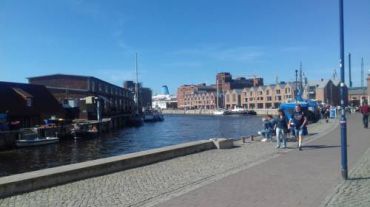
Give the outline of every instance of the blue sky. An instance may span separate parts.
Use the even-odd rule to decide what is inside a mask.
[[[139,53],[139,80],[158,93],[162,84],[168,85],[172,94],[180,84],[200,83],[204,82],[208,84],[214,83],[216,72],[229,71],[235,76],[257,75],[264,77],[266,83],[274,83],[277,75],[280,81],[294,80],[294,71],[302,60],[305,72],[309,79],[330,78],[335,68],[339,74],[338,0],[202,0],[32,0],[0,0],[0,81],[27,82],[26,77],[58,73],[94,76],[119,85],[125,80],[134,78],[135,62],[135,53]],[[361,57],[365,58],[365,72],[370,68],[370,0],[359,0],[353,1],[345,0],[345,44],[346,54],[350,51],[352,55],[353,83],[360,85],[360,65]]]

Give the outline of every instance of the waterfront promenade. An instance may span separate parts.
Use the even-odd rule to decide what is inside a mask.
[[[0,200],[0,206],[156,206],[281,206],[319,206],[323,201],[334,202],[339,195],[333,193],[337,185],[341,183],[339,168],[339,131],[336,127],[339,123],[333,122],[328,124],[321,122],[308,127],[311,134],[306,140],[306,146],[301,153],[295,149],[296,143],[289,143],[289,149],[283,150],[274,149],[275,143],[249,142],[245,144],[237,143],[238,147],[227,150],[211,150],[174,159],[142,167],[102,176],[83,180],[63,185],[10,197]],[[349,117],[349,165],[351,169],[370,146],[369,131],[361,128],[360,115],[356,114]]]

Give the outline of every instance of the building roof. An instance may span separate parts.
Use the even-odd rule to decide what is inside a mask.
[[[29,82],[33,80],[41,79],[45,79],[49,78],[58,77],[77,78],[82,79],[94,79],[103,82],[112,86],[118,87],[124,89],[126,89],[121,86],[118,86],[114,84],[108,82],[100,79],[93,76],[76,75],[70,74],[49,74],[51,75],[36,76],[32,77],[28,77]]]
[[[367,87],[351,87],[353,88],[348,88],[348,94],[351,95],[367,95]]]
[[[0,114],[8,111],[9,115],[18,116],[29,116],[44,114],[56,115],[62,117],[64,116],[64,110],[61,105],[48,90],[45,86],[20,83],[0,82],[0,96],[2,101],[0,103]],[[30,98],[31,106],[27,106],[27,98]]]
[[[309,80],[308,83],[309,86],[314,86],[318,88],[325,88],[327,84],[332,80],[329,79],[323,79],[319,80]]]
[[[50,77],[61,76],[71,77],[80,78],[95,78],[92,76],[79,75],[67,74],[62,74],[58,73],[56,74],[52,74],[39,76],[27,77],[27,79],[31,79],[44,78]]]

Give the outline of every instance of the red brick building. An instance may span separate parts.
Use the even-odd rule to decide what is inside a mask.
[[[71,101],[79,102],[80,99],[90,96],[100,97],[102,105],[102,113],[104,117],[112,117],[126,114],[130,114],[134,112],[134,108],[135,106],[132,93],[128,90],[91,76],[68,75],[62,74],[51,75],[32,77],[28,78],[30,84],[37,84],[46,86],[56,99],[66,107]],[[95,114],[95,109],[90,112]]]
[[[214,85],[207,86],[206,84],[199,84],[195,85],[183,85],[178,88],[177,93],[177,100],[178,108],[182,109],[187,107],[191,98],[190,95],[195,95],[199,93],[203,93],[216,92],[216,86]]]

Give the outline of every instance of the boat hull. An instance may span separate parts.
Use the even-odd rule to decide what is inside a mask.
[[[55,137],[49,137],[45,138],[40,138],[32,140],[17,140],[16,142],[16,146],[19,147],[28,147],[35,146],[46,145],[56,143],[59,141],[59,138]]]

